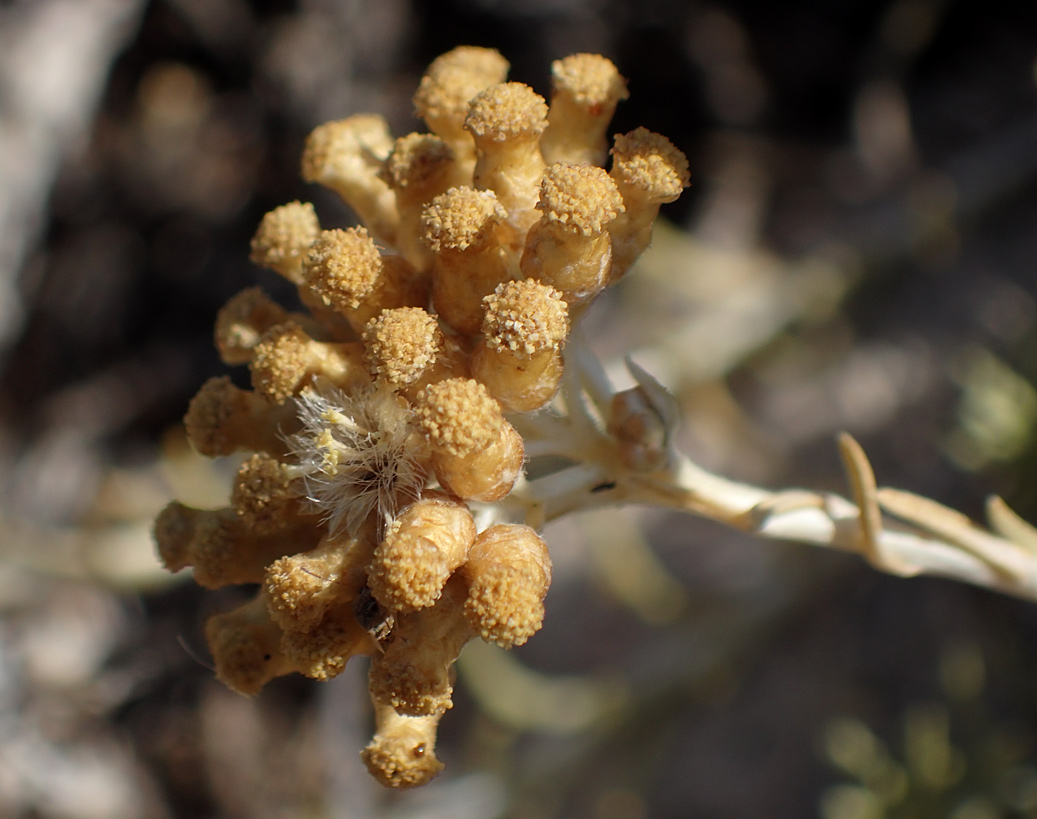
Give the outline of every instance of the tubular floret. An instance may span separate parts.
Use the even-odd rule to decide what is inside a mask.
[[[548,126],[541,141],[541,149],[547,163],[562,162],[603,166],[608,156],[607,130],[618,102],[629,97],[625,80],[611,61],[598,54],[580,53],[552,62],[552,91],[548,116]]]
[[[382,165],[392,149],[393,139],[387,123],[383,117],[375,115],[357,115],[318,126],[307,138],[301,163],[303,180],[318,183],[333,190],[351,207],[371,233],[383,241],[391,243],[395,238],[398,221],[394,192],[379,175]]]
[[[613,263],[610,281],[617,281],[650,244],[653,224],[661,204],[675,201],[689,182],[689,169],[686,157],[667,138],[640,127],[626,134],[616,136],[612,150],[613,162],[610,174],[617,184],[625,206],[625,211],[610,228],[613,246]]]
[[[531,280],[504,283],[483,301],[485,310],[480,343],[474,349],[471,361],[472,375],[482,383],[507,412],[524,412],[543,407],[556,392],[564,369],[561,350],[569,331],[568,308],[560,293],[549,285]]]

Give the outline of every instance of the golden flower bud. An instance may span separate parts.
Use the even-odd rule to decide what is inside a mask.
[[[626,82],[612,62],[601,55],[580,53],[552,62],[552,91],[548,116],[548,126],[539,145],[546,161],[603,166],[608,156],[607,129],[619,101],[629,98]]]
[[[296,201],[279,207],[265,214],[251,242],[250,260],[254,263],[277,272],[296,285],[301,281],[302,260],[309,248],[316,239],[320,231],[319,221],[312,204]]]
[[[664,468],[669,457],[668,439],[669,431],[666,422],[649,399],[643,387],[639,386],[615,394],[612,399],[606,428],[617,444],[620,457],[627,468],[635,471],[649,472]]]
[[[613,246],[613,265],[610,281],[617,281],[650,244],[653,223],[658,214],[661,204],[676,200],[689,182],[689,169],[686,157],[667,138],[640,127],[626,135],[616,135],[612,151],[613,163],[610,174],[617,184],[625,206],[625,211],[610,228]]]
[[[359,625],[354,617],[351,604],[347,601],[329,607],[317,625],[308,631],[284,631],[281,638],[281,650],[285,657],[297,671],[312,679],[325,680],[335,677],[344,670],[349,659],[354,656],[372,654],[376,649],[370,634]]]
[[[518,236],[523,235],[537,218],[534,209],[545,164],[539,148],[539,139],[547,125],[547,107],[545,99],[522,83],[509,82],[491,86],[472,98],[464,128],[472,134],[478,154],[473,176],[475,188],[493,190],[508,214],[508,221]]]
[[[293,321],[270,328],[255,348],[249,364],[254,390],[274,402],[281,404],[321,379],[340,389],[350,389],[364,385],[370,380],[363,362],[363,346],[358,342],[327,343],[315,341]]]
[[[291,407],[277,407],[256,393],[235,387],[227,376],[210,378],[192,400],[184,420],[189,441],[200,454],[210,457],[228,455],[240,450],[250,450],[278,456],[287,453],[287,446],[282,436],[298,428],[299,422]]]
[[[391,706],[381,704],[375,701],[376,732],[371,742],[363,751],[361,756],[370,773],[383,786],[395,788],[408,788],[427,784],[443,769],[443,765],[437,758],[434,752],[437,735],[437,727],[442,714],[415,717],[398,714]]]
[[[382,310],[405,306],[421,306],[428,300],[426,287],[413,267],[400,256],[382,255],[366,230],[362,228],[351,228],[346,230],[330,230],[321,232],[304,261],[303,273],[306,286],[326,305],[347,318],[356,332],[360,333],[367,322]]]
[[[546,544],[531,527],[520,524],[497,524],[480,533],[471,549],[462,573],[468,582],[469,590],[464,610],[470,624],[486,640],[507,648],[522,644],[541,627],[544,614],[543,601],[551,582],[551,563]]]
[[[520,264],[523,275],[551,285],[561,292],[570,309],[588,302],[603,289],[608,281],[611,263],[611,244],[608,229],[625,207],[615,183],[602,168],[584,165],[554,164],[544,174],[537,206],[543,217],[529,231]]]
[[[386,384],[408,399],[413,399],[419,390],[428,384],[451,377],[459,377],[467,374],[467,356],[459,340],[444,336],[435,317],[418,307],[407,307],[384,311],[365,326],[363,337],[366,365],[373,378]]]
[[[374,549],[374,526],[366,526],[358,536],[326,537],[316,549],[282,557],[269,564],[265,572],[264,585],[272,618],[285,632],[310,631],[320,622],[329,608],[336,602],[346,603],[354,599],[365,582],[365,570]]]
[[[274,326],[286,322],[289,318],[288,312],[267,296],[257,286],[241,291],[227,302],[217,315],[214,333],[215,342],[224,363],[230,365],[247,363],[251,359],[253,350],[265,332]]]
[[[557,391],[564,369],[561,347],[569,332],[568,309],[560,294],[551,286],[530,280],[502,284],[484,300],[485,310],[481,341],[473,351],[471,359],[472,376],[484,384],[505,411],[524,412],[543,407]]]
[[[432,299],[435,310],[447,324],[461,334],[470,335],[478,332],[482,319],[482,300],[502,282],[516,278],[519,273],[510,260],[502,227],[507,215],[493,191],[477,191],[471,187],[461,186],[451,189],[436,197],[423,212],[424,238],[434,254],[432,269]]]
[[[523,445],[521,437],[504,418],[499,405],[483,385],[473,379],[451,378],[426,387],[417,397],[415,404],[416,420],[430,446],[435,474],[444,489],[465,500],[496,501],[507,495],[520,474],[523,461]]]
[[[249,530],[258,533],[272,532],[305,520],[315,525],[317,520],[307,516],[302,486],[298,482],[296,469],[265,454],[254,454],[242,464],[237,473],[231,495],[231,507]]]
[[[335,191],[352,209],[371,233],[383,241],[392,243],[395,238],[398,221],[394,192],[380,176],[381,166],[392,150],[393,140],[385,119],[376,115],[358,115],[318,126],[307,138],[302,159],[302,177],[309,182],[316,182]]]
[[[496,50],[469,46],[460,46],[435,59],[427,70],[413,99],[416,112],[428,125],[431,130],[452,147],[460,168],[469,176],[475,164],[475,146],[471,136],[464,129],[464,121],[468,113],[469,102],[474,96],[488,87],[505,81],[510,64]]]
[[[453,186],[466,182],[464,175],[459,173],[454,153],[447,143],[438,137],[430,134],[411,133],[397,140],[382,170],[382,176],[395,192],[400,221],[395,244],[402,255],[419,270],[427,270],[431,262],[431,254],[423,239],[424,230],[421,225],[422,210],[433,198]]]
[[[434,604],[452,573],[465,561],[469,547],[475,541],[476,527],[472,515],[464,504],[446,497],[428,497],[416,502],[402,511],[376,549],[369,568],[368,581],[372,594],[381,605],[391,612],[404,612],[428,607]]]
[[[453,577],[446,585],[440,598],[433,607],[397,615],[392,637],[383,654],[372,657],[370,672],[370,688],[372,696],[379,703],[392,706],[398,713],[413,716],[432,715],[449,709],[452,705],[452,666],[463,647],[474,635],[463,613],[466,591],[463,580]]]
[[[311,525],[286,524],[282,529],[266,532],[252,532],[232,508],[213,511],[193,509],[178,502],[171,502],[159,515],[155,522],[154,533],[160,557],[168,570],[175,572],[187,567],[194,567],[194,580],[205,588],[216,588],[228,585],[259,582],[263,578],[266,566],[283,555],[313,546],[319,538],[319,531]]]
[[[236,609],[211,616],[205,624],[205,634],[215,665],[217,678],[231,689],[246,696],[256,696],[270,679],[296,671],[293,665],[285,656],[280,648],[281,630],[271,621],[262,597],[257,597]]]

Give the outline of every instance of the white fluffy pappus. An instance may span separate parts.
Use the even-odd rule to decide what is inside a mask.
[[[349,395],[325,383],[314,389],[306,389],[296,400],[303,430],[287,438],[309,501],[323,515],[332,537],[344,531],[354,535],[370,514],[377,510],[382,528],[394,518],[398,510],[417,498],[427,479],[425,444],[422,437],[411,424],[412,412],[390,389],[371,387]]]

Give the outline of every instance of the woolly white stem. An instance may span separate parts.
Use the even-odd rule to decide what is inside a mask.
[[[527,451],[539,454],[563,454],[577,464],[522,484],[507,501],[525,507],[529,519],[545,522],[569,513],[609,505],[633,503],[663,507],[706,517],[764,538],[788,540],[860,554],[879,570],[905,577],[923,573],[947,577],[1037,601],[1037,531],[996,499],[988,507],[998,533],[990,532],[937,502],[898,490],[877,487],[863,450],[847,435],[839,439],[855,503],[839,495],[800,489],[773,491],[716,476],[674,450],[665,469],[643,474],[624,466],[613,443],[593,417],[583,392],[592,382],[597,393],[591,400],[596,407],[608,407],[600,378],[586,375],[597,371],[587,363],[590,353],[584,347],[570,360],[562,390],[568,417],[544,415],[526,425]],[[655,389],[656,385],[643,383],[648,375],[634,372],[644,388]],[[665,418],[668,428],[676,419]]]

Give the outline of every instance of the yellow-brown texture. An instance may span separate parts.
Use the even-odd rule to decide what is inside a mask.
[[[472,376],[483,383],[506,411],[523,412],[534,410],[546,404],[557,390],[564,368],[561,352],[562,345],[569,332],[568,309],[559,292],[549,285],[531,280],[503,283],[486,300],[481,342],[473,350],[471,361]]]
[[[483,309],[482,300],[501,283],[517,277],[518,271],[509,258],[502,228],[507,215],[493,191],[477,191],[471,187],[459,186],[437,196],[423,212],[422,221],[425,231],[425,240],[434,255],[432,270],[432,305],[442,319],[459,333],[466,335],[477,333],[481,325]]]
[[[214,588],[235,584],[260,582],[264,576],[266,566],[281,556],[314,546],[321,534],[314,526],[289,522],[279,530],[253,533],[233,509],[209,510],[194,509],[173,501],[159,514],[153,529],[160,557],[168,570],[175,572],[187,567],[193,567],[194,580],[203,587]]]
[[[350,602],[336,602],[325,611],[319,623],[308,631],[284,631],[281,641],[281,650],[297,671],[312,679],[325,680],[335,677],[343,671],[349,659],[354,656],[372,654],[375,650],[375,645],[369,634],[356,622]]]
[[[392,707],[375,702],[375,714],[376,732],[371,742],[363,751],[361,756],[371,775],[383,786],[395,788],[409,788],[426,784],[443,770],[443,765],[434,754],[438,724],[441,714],[419,717],[411,717],[398,714]]]
[[[369,570],[368,581],[372,594],[381,605],[391,612],[405,612],[428,607],[434,604],[451,574],[463,563],[476,535],[476,526],[470,511],[463,503],[444,497],[429,497],[418,501],[405,509],[393,523],[388,533],[376,549]]]
[[[423,119],[432,131],[450,145],[454,152],[459,170],[470,176],[475,166],[475,145],[470,134],[464,130],[464,121],[468,113],[469,101],[477,94],[488,87],[506,80],[509,64],[496,50],[469,46],[460,46],[435,59],[426,72],[413,99],[416,113]]]
[[[251,359],[253,350],[265,332],[275,325],[285,323],[289,318],[288,312],[264,294],[258,286],[241,291],[230,299],[218,313],[215,324],[214,339],[222,361],[228,365],[245,364]]]
[[[254,454],[242,464],[237,473],[232,491],[231,507],[248,529],[254,532],[273,532],[283,528],[288,523],[307,521],[315,526],[316,519],[306,514],[304,499],[300,497],[301,487],[297,485],[294,468],[265,454]]]
[[[492,502],[505,497],[510,491],[521,471],[523,459],[523,445],[521,437],[503,417],[500,406],[483,385],[472,379],[452,378],[428,386],[418,394],[415,404],[416,420],[432,451],[434,472],[443,488],[462,499]]]
[[[248,450],[267,453],[276,457],[288,453],[283,436],[299,429],[299,422],[291,406],[277,407],[258,394],[235,387],[227,376],[210,378],[191,401],[184,420],[189,441],[200,454],[210,457],[228,455],[240,450]]]
[[[214,615],[205,623],[205,634],[215,665],[217,678],[231,689],[246,696],[255,696],[269,680],[296,670],[280,649],[281,631],[270,619],[262,597],[258,597],[231,611]]]
[[[315,341],[295,322],[287,322],[269,329],[254,350],[249,364],[254,390],[276,404],[282,404],[289,398],[299,394],[305,387],[313,385],[317,379],[322,379],[343,390],[352,390],[370,381],[363,363],[363,346],[358,342],[327,343]]]
[[[456,339],[444,337],[435,318],[418,306],[383,311],[366,325],[363,336],[366,365],[373,378],[387,384],[410,401],[422,387],[439,380],[466,375],[467,368],[464,350]]]
[[[473,97],[464,126],[472,134],[478,154],[473,176],[475,188],[493,190],[508,214],[508,222],[520,238],[537,218],[534,209],[545,164],[539,149],[539,139],[547,124],[547,105],[544,99],[527,85],[511,82],[492,86]]]
[[[304,261],[304,276],[307,287],[326,305],[347,318],[354,330],[360,334],[365,324],[384,309],[425,304],[427,297],[426,289],[412,266],[399,256],[382,256],[370,235],[364,228],[352,228],[345,230],[329,230],[321,233]]]
[[[613,162],[610,174],[615,181],[622,196],[626,211],[610,227],[613,243],[613,257],[611,281],[617,281],[650,243],[653,223],[658,214],[661,204],[675,201],[689,182],[688,159],[666,138],[640,126],[626,135],[616,135],[612,152]]]
[[[544,614],[543,601],[551,582],[551,563],[546,544],[531,527],[521,524],[497,524],[480,533],[471,549],[462,572],[468,583],[469,591],[464,610],[470,624],[484,640],[496,643],[505,648],[521,645],[541,627]]]
[[[316,626],[335,602],[347,603],[354,599],[365,582],[364,570],[371,557],[375,543],[373,526],[367,526],[356,536],[343,535],[325,538],[316,549],[283,557],[269,564],[265,573],[264,584],[272,617],[285,632],[311,631]]]
[[[642,388],[638,386],[615,394],[611,402],[607,427],[608,432],[617,443],[619,456],[625,468],[636,471],[647,472],[664,468],[668,459],[667,424],[651,404]]]
[[[298,286],[301,281],[302,262],[303,258],[320,231],[319,221],[312,204],[295,201],[278,207],[265,214],[251,242],[250,260],[257,265],[274,270]]]
[[[453,151],[445,141],[431,134],[412,133],[397,140],[383,168],[383,177],[396,193],[396,201],[400,219],[395,246],[410,263],[420,270],[427,270],[431,262],[431,253],[424,242],[421,221],[422,210],[434,197],[451,187],[465,181],[464,175],[459,174]]]
[[[520,264],[523,275],[551,285],[561,292],[570,309],[587,303],[604,288],[608,280],[612,253],[608,228],[623,210],[624,205],[616,184],[602,168],[567,164],[554,164],[548,168],[543,178],[537,208],[542,214],[541,219],[530,229]]]
[[[548,125],[540,144],[545,161],[604,166],[608,154],[607,130],[618,102],[629,97],[626,82],[612,62],[601,55],[580,53],[552,62],[552,91],[548,116]]]
[[[434,753],[438,718],[452,703],[453,664],[466,641],[478,636],[506,647],[521,644],[540,627],[552,568],[545,544],[529,526],[499,523],[479,534],[467,501],[498,502],[511,491],[523,468],[523,441],[503,413],[532,411],[550,400],[563,373],[562,346],[574,317],[647,246],[659,204],[676,198],[688,181],[687,161],[667,140],[642,129],[617,138],[611,173],[602,171],[607,123],[627,87],[613,64],[597,55],[578,54],[554,63],[551,106],[524,84],[504,82],[509,64],[494,50],[461,46],[430,65],[413,102],[436,136],[415,133],[394,141],[383,117],[361,115],[320,126],[309,135],[302,161],[303,176],[337,191],[365,223],[363,228],[322,231],[312,206],[296,201],[266,214],[252,242],[252,259],[294,282],[306,312],[290,314],[253,288],[230,301],[217,319],[216,344],[226,364],[250,364],[255,390],[239,390],[227,377],[209,380],[191,402],[185,421],[193,447],[208,456],[255,451],[238,472],[229,509],[205,512],[173,503],[159,515],[154,529],[160,555],[171,571],[191,567],[202,586],[249,583],[261,586],[252,603],[209,620],[206,631],[221,681],[250,696],[274,676],[294,671],[319,679],[334,677],[354,654],[373,655],[368,683],[376,705],[377,734],[362,756],[374,776],[390,787],[423,785],[443,768]],[[628,469],[651,470],[665,464],[666,446],[650,401],[634,390],[615,399],[608,421],[614,459]]]
[[[446,585],[440,598],[433,607],[397,616],[392,639],[383,654],[372,657],[369,677],[371,694],[379,703],[392,706],[398,713],[410,716],[424,716],[440,713],[452,707],[452,666],[464,645],[475,635],[464,615],[466,589],[463,579],[455,576]]]
[[[363,224],[380,240],[391,243],[395,240],[398,218],[394,192],[379,175],[382,164],[392,150],[393,140],[388,125],[383,117],[375,115],[357,115],[318,126],[307,138],[302,158],[302,177],[309,182],[316,182],[335,191],[360,218]]]

